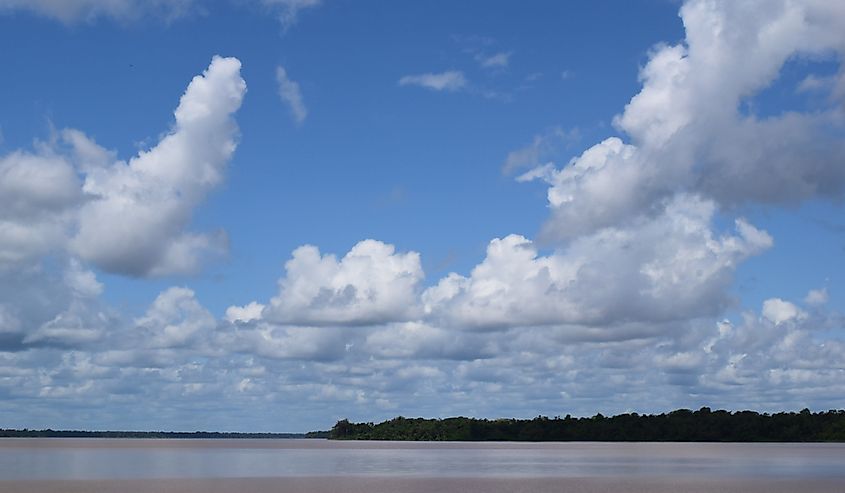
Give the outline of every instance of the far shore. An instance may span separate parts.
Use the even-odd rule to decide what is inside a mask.
[[[329,432],[323,431],[300,433],[252,432],[222,432],[196,431],[190,432],[168,431],[118,431],[60,430],[44,429],[40,430],[20,429],[0,429],[0,438],[105,438],[128,439],[298,439],[327,438]]]

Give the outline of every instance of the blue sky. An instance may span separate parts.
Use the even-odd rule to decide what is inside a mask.
[[[397,415],[496,417],[655,411],[700,406],[769,410],[842,407],[845,344],[842,340],[845,160],[845,81],[840,63],[845,47],[845,10],[818,2],[645,1],[641,2],[367,2],[303,0],[120,0],[110,3],[0,0],[0,46],[5,46],[0,95],[0,411],[0,426],[298,431],[330,426],[338,418],[376,420]]]

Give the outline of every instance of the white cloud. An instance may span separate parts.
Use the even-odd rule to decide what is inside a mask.
[[[563,144],[577,139],[579,132],[574,129],[568,132],[556,126],[541,134],[534,136],[531,143],[526,146],[516,150],[509,152],[502,166],[503,173],[509,174],[523,168],[529,168],[540,167],[550,158],[560,151]]]
[[[467,85],[467,81],[463,73],[459,71],[448,71],[440,73],[429,73],[403,76],[399,81],[400,86],[414,85],[437,91],[448,91],[452,92],[462,89]]]
[[[79,203],[82,198],[79,181],[73,167],[62,157],[51,153],[49,149],[44,149],[40,154],[29,154],[18,151],[0,158],[0,210],[4,216],[29,217],[45,212],[57,212]]]
[[[211,331],[216,325],[216,319],[196,299],[193,291],[187,288],[171,287],[158,295],[143,317],[136,320],[136,325],[147,334],[145,343],[148,347],[156,349],[185,347],[194,341],[205,332]]]
[[[453,336],[449,332],[424,324],[411,322],[388,326],[367,335],[366,343],[370,351],[380,356],[390,358],[410,358],[419,357],[421,352],[425,352],[430,347],[445,346]]]
[[[65,347],[75,347],[88,346],[103,339],[110,324],[114,323],[115,315],[107,308],[102,306],[98,298],[102,292],[103,286],[92,271],[88,270],[75,259],[70,259],[65,266],[60,279],[39,272],[31,277],[18,278],[17,291],[12,298],[23,316],[26,325],[20,327],[21,343],[29,345],[45,345]],[[48,300],[38,300],[45,295],[51,296]]]
[[[835,102],[845,99],[845,70],[840,69],[837,74],[828,76],[818,76],[811,74],[804,78],[797,87],[797,92],[802,93],[826,93],[830,101]]]
[[[301,11],[319,6],[322,0],[259,0],[265,7],[276,13],[284,29],[288,29],[295,24]]]
[[[78,296],[84,298],[96,298],[103,292],[103,285],[97,279],[95,274],[91,271],[86,269],[75,259],[71,259],[67,268],[64,274],[64,283]]]
[[[369,332],[362,346],[365,352],[381,358],[410,360],[417,359],[452,359],[459,360],[483,358],[496,353],[495,343],[491,341],[458,332],[436,327],[422,322],[406,322],[386,325]]]
[[[703,390],[707,389],[727,401],[743,401],[750,407],[806,406],[838,391],[843,373],[841,355],[845,345],[834,338],[818,338],[827,328],[841,326],[841,318],[809,318],[794,304],[785,300],[773,299],[765,301],[761,316],[745,312],[739,325],[728,324],[704,347],[708,356],[699,381]]]
[[[340,261],[333,255],[322,255],[315,246],[302,246],[293,251],[293,258],[285,264],[286,274],[279,282],[280,293],[272,299],[264,314],[265,318],[271,321],[307,325],[366,325],[406,319],[415,312],[418,286],[423,277],[419,256],[416,252],[396,253],[394,246],[373,240],[367,240],[357,243]]]
[[[237,127],[231,116],[240,106],[246,87],[240,75],[240,63],[237,59],[215,57],[205,72],[192,80],[175,111],[176,125],[155,147],[140,153],[127,163],[119,161],[108,166],[91,169],[86,176],[83,191],[92,198],[79,210],[79,228],[71,243],[71,249],[76,255],[108,271],[137,276],[195,272],[204,256],[218,254],[226,248],[225,234],[198,234],[185,231],[194,208],[222,181],[226,166],[236,147]]]
[[[116,152],[105,149],[99,145],[92,139],[79,130],[73,129],[64,129],[61,133],[61,140],[71,147],[70,157],[76,168],[86,173],[90,172],[97,169],[104,168],[118,160]]]
[[[105,314],[99,313],[91,313],[85,305],[74,301],[67,310],[60,313],[53,318],[26,335],[22,342],[26,344],[45,344],[61,346],[85,346],[102,339],[109,321]]]
[[[711,230],[715,207],[713,203],[689,196],[680,196],[667,205],[663,213],[654,217],[643,216],[626,228],[608,228],[576,240],[567,247],[547,256],[541,256],[531,241],[516,234],[490,242],[485,260],[473,269],[469,278],[452,273],[422,295],[426,312],[457,327],[500,328],[535,325],[564,324],[596,325],[610,328],[627,321],[657,322],[717,315],[730,301],[726,293],[731,284],[736,266],[743,260],[768,248],[773,242],[767,234],[740,220],[736,225],[737,235],[717,237]]]
[[[231,323],[240,322],[250,322],[261,319],[265,305],[253,301],[246,305],[242,306],[232,306],[228,307],[225,313],[225,319]]]
[[[698,192],[726,207],[747,203],[793,203],[809,197],[840,197],[845,187],[845,143],[842,138],[842,106],[834,102],[824,112],[789,112],[765,118],[742,114],[740,105],[770,85],[788,59],[834,52],[845,53],[841,35],[845,18],[840,8],[824,2],[742,2],[693,0],[686,3],[680,11],[686,28],[686,42],[675,46],[658,45],[640,74],[644,86],[615,120],[615,125],[632,139],[629,144],[614,136],[596,145],[571,162],[550,179],[549,201],[554,213],[545,230],[545,237],[566,240],[624,221],[661,205],[665,198],[681,190]]]
[[[0,14],[26,11],[57,20],[65,24],[71,25],[83,22],[93,22],[99,19],[106,18],[122,22],[135,21],[148,17],[160,18],[167,23],[196,12],[201,14],[206,13],[207,2],[192,0],[0,0]],[[260,4],[265,10],[277,17],[285,31],[296,23],[301,12],[320,5],[322,0],[250,0],[250,3]]]
[[[176,110],[176,126],[154,147],[140,153],[127,163],[116,159],[116,153],[103,148],[83,133],[73,129],[62,130],[53,143],[37,143],[35,152],[15,151],[0,158],[0,268],[35,260],[44,254],[69,252],[108,271],[137,276],[170,274],[195,271],[204,257],[223,254],[227,246],[226,233],[199,234],[186,231],[193,210],[219,182],[236,145],[237,128],[231,116],[240,105],[246,86],[239,75],[240,64],[236,59],[215,57],[206,72],[192,81]]]
[[[301,93],[299,84],[289,78],[286,71],[282,66],[278,66],[276,72],[277,81],[279,86],[279,95],[283,102],[289,106],[292,116],[297,124],[301,124],[307,116],[308,112]]]
[[[148,14],[157,15],[169,20],[185,15],[193,5],[194,0],[0,0],[0,14],[5,11],[26,10],[70,24],[81,21],[92,21],[100,17],[109,17],[119,20],[132,20]]]
[[[800,82],[797,88],[798,92],[810,92],[824,90],[831,88],[834,81],[834,77],[820,77],[810,74]]]
[[[826,337],[826,330],[840,326],[842,320],[820,312],[820,318],[798,318],[777,324],[757,313],[745,313],[738,322],[672,322],[671,329],[624,340],[591,340],[587,343],[560,337],[569,327],[521,327],[506,331],[468,333],[419,322],[396,323],[356,328],[284,326],[258,321],[218,326],[189,290],[176,288],[164,291],[150,307],[142,332],[130,340],[122,331],[106,346],[68,351],[43,346],[16,353],[0,352],[0,394],[69,402],[90,414],[127,422],[180,428],[191,422],[190,410],[202,407],[217,428],[231,427],[231,406],[241,409],[236,422],[247,429],[262,429],[266,413],[283,408],[287,417],[286,425],[305,430],[326,426],[340,417],[324,410],[329,403],[352,419],[383,419],[397,414],[503,416],[555,415],[562,409],[573,414],[614,413],[634,409],[647,412],[702,405],[775,411],[805,406],[824,409],[841,405],[842,378],[841,355],[845,348],[835,337]],[[225,350],[203,359],[196,349],[207,343]],[[17,408],[13,400],[6,399],[0,412]],[[135,413],[155,414],[154,421]],[[165,339],[174,345],[158,348]]]
[[[140,275],[155,275],[182,272],[196,266],[202,255],[226,247],[226,233],[198,234],[184,231],[192,210],[207,191],[220,182],[225,164],[233,151],[237,129],[230,116],[240,104],[244,89],[238,60],[215,58],[207,71],[193,80],[176,111],[176,126],[156,147],[142,152],[128,163],[117,161],[115,155],[78,130],[61,130],[49,143],[37,142],[33,152],[15,151],[0,157],[0,294],[1,350],[17,351],[33,347],[94,347],[110,339],[110,328],[119,333],[124,325],[118,314],[99,300],[104,288],[86,261],[110,271]]]
[[[554,179],[555,175],[557,174],[557,170],[553,162],[548,162],[548,163],[535,167],[515,177],[515,181],[520,182],[528,182],[536,180],[550,181]]]
[[[804,300],[805,303],[811,306],[820,306],[825,304],[828,302],[829,296],[826,288],[819,289],[814,289],[809,291],[806,296]]]
[[[346,342],[349,338],[338,327],[319,327],[285,326],[260,322],[252,324],[239,325],[232,330],[219,335],[217,341],[232,351],[271,359],[325,361],[337,360],[343,356]]]
[[[45,147],[35,154],[18,151],[0,157],[0,269],[18,264],[54,250],[62,249],[72,223],[73,213],[84,200],[79,180],[73,167],[68,161]]]
[[[476,59],[482,68],[507,68],[509,64],[512,52],[499,52],[492,55],[477,54]]]
[[[787,301],[777,298],[764,300],[762,311],[762,316],[776,325],[786,322],[802,318],[806,316],[797,306]]]

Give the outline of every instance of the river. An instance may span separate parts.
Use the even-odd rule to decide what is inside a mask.
[[[588,442],[547,443],[481,442],[385,442],[302,440],[39,439],[0,439],[0,491],[19,492],[197,492],[201,491],[306,492],[364,492],[375,493],[428,492],[643,492],[647,491],[704,492],[762,491],[845,492],[845,444],[638,443]]]

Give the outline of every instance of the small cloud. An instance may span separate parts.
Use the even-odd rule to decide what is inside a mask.
[[[304,103],[299,84],[290,79],[286,71],[282,66],[278,66],[276,72],[277,81],[279,86],[279,95],[283,102],[289,106],[292,116],[297,124],[301,124],[307,116],[308,111]]]
[[[516,182],[528,182],[536,180],[541,180],[549,183],[553,183],[553,179],[557,171],[554,163],[549,162],[544,165],[535,167],[524,173],[516,177]]]
[[[132,21],[148,16],[158,17],[168,22],[184,16],[194,9],[194,0],[112,0],[108,1],[94,0],[30,0],[26,1],[14,0],[0,0],[0,14],[20,10],[26,10],[38,15],[54,19],[68,25],[76,24],[81,21],[92,22],[100,18],[109,18],[119,21]]]
[[[800,309],[790,302],[777,298],[773,298],[764,301],[761,313],[763,317],[776,325],[793,320],[802,318],[806,315]]]
[[[813,74],[809,75],[800,82],[797,88],[797,92],[801,93],[806,92],[812,92],[828,90],[834,85],[834,77],[819,77]]]
[[[317,7],[321,4],[321,0],[260,0],[264,6],[277,12],[278,18],[282,26],[286,30],[296,24],[300,11],[309,8]]]
[[[796,88],[796,92],[801,93],[828,93],[832,100],[842,99],[845,95],[845,75],[817,76],[811,73],[801,81]]]
[[[400,86],[414,85],[437,91],[456,91],[463,88],[467,85],[467,81],[462,71],[447,71],[440,73],[429,73],[414,75],[403,76],[399,81]]]
[[[829,298],[829,296],[826,287],[821,289],[816,289],[809,291],[804,300],[805,303],[812,306],[818,306],[826,304]]]
[[[261,319],[265,305],[254,301],[244,306],[231,306],[226,309],[225,316],[226,320],[232,323],[238,322],[247,323],[252,321]]]
[[[573,73],[569,70],[563,70],[560,75],[562,80],[566,80],[570,79],[573,75]]]
[[[508,68],[510,57],[513,52],[500,52],[492,55],[477,54],[475,58],[483,68]]]
[[[547,160],[557,152],[562,144],[579,139],[579,133],[577,129],[566,131],[556,126],[542,134],[536,135],[528,146],[509,152],[502,166],[503,174],[510,174],[519,169],[528,168],[536,168],[545,164]],[[543,175],[534,175],[530,172],[520,177],[519,182],[537,178]]]

